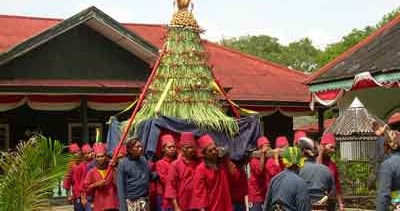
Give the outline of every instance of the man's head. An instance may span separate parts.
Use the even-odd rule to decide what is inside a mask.
[[[307,137],[300,137],[298,141],[298,146],[306,158],[307,157],[313,158],[317,156],[318,156],[318,150],[317,146],[313,140]]]
[[[284,150],[285,148],[289,147],[289,144],[288,139],[284,136],[280,136],[276,138],[275,143],[275,147],[276,149],[280,149]]]
[[[282,154],[282,161],[285,166],[285,168],[294,170],[298,170],[299,169],[303,166],[304,162],[304,161],[301,156],[301,152],[299,148],[295,147],[287,147],[289,148],[285,148]]]
[[[270,148],[270,143],[267,137],[264,136],[260,136],[257,140],[257,148],[263,151],[264,150],[268,150],[266,149]]]
[[[135,138],[129,138],[126,142],[126,146],[128,154],[132,157],[135,158],[137,158],[143,155],[143,148],[141,143],[139,139]]]
[[[372,130],[376,136],[383,136],[385,131],[388,129],[390,129],[387,124],[384,124],[383,122],[376,120],[378,121],[373,122],[372,125]]]
[[[75,156],[76,157],[80,157],[81,155],[81,150],[79,146],[77,146],[79,145],[75,143],[71,143],[68,147],[69,152]]]
[[[207,134],[202,136],[198,139],[200,149],[201,149],[203,156],[204,154],[204,159],[211,162],[217,162],[219,157],[219,152],[212,138],[212,137]]]
[[[82,147],[82,154],[83,158],[85,161],[89,161],[93,159],[93,155],[91,146],[88,144],[84,144]]]
[[[397,131],[392,130],[388,130],[384,132],[385,146],[385,152],[388,153],[395,151],[400,151],[400,133]]]
[[[106,166],[108,159],[106,152],[106,146],[102,143],[96,143],[93,147],[94,156],[95,156],[96,165],[101,168],[107,167]]]
[[[320,143],[323,148],[324,157],[325,156],[331,156],[335,153],[336,149],[336,142],[335,135],[332,133],[324,133],[321,139],[321,141]]]
[[[299,143],[300,138],[307,137],[307,136],[306,132],[299,130],[297,130],[294,135],[294,138],[293,143],[296,147]]]
[[[104,167],[106,164],[108,160],[108,158],[106,154],[106,152],[97,152],[99,153],[95,153],[95,157],[96,163],[98,166]]]
[[[192,159],[196,157],[196,144],[194,136],[194,134],[190,132],[185,132],[181,134],[180,139],[180,143],[182,152],[184,157],[188,159]]]
[[[172,158],[176,156],[176,146],[175,141],[172,135],[168,134],[165,134],[161,136],[162,150],[162,151],[165,157],[166,156]]]
[[[122,145],[118,152],[118,155],[117,153],[116,157],[117,160],[123,158],[125,155],[126,157],[127,151],[126,146],[124,145]],[[117,152],[117,149],[119,148],[115,147],[113,151],[113,155],[115,155]]]

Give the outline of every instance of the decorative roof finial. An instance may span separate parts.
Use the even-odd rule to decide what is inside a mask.
[[[187,11],[189,7],[191,0],[175,0],[177,1],[178,9],[181,11]]]

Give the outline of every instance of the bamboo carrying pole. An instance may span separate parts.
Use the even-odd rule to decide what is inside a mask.
[[[141,94],[134,110],[125,128],[124,132],[119,141],[116,152],[113,154],[112,158],[111,163],[114,163],[115,160],[117,155],[118,155],[123,143],[126,139],[133,122],[138,112],[145,97],[147,91],[150,85],[153,80],[161,60],[163,56],[163,53],[166,47],[165,43],[160,53],[161,54],[157,60],[153,68],[150,76]],[[105,178],[109,178],[108,177],[113,166],[109,165],[107,169]]]
[[[236,107],[232,102],[233,101],[230,101],[226,93],[223,89],[215,75],[211,69],[211,71],[212,75],[216,84],[220,90],[220,94],[226,99],[224,100],[227,100],[229,104],[236,119],[239,119],[240,118],[240,114]]]

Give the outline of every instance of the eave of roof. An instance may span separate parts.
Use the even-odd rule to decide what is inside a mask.
[[[4,52],[0,53],[0,65],[26,53],[35,48],[72,28],[81,24],[85,24],[97,31],[104,34],[107,37],[131,52],[137,50],[137,56],[141,57],[145,61],[151,64],[157,59],[158,49],[153,45],[133,32],[126,29],[113,19],[95,7],[93,6],[65,20],[61,21],[57,24],[23,41]]]
[[[346,51],[328,63],[308,77],[304,82],[304,83],[309,85],[315,83],[318,79],[321,76],[329,71],[329,70],[337,65],[351,55],[366,45],[372,42],[373,40],[400,23],[400,15],[390,21],[380,28],[366,38],[361,41],[357,44]],[[328,81],[322,81],[319,83],[326,83],[330,81]],[[342,79],[346,79],[348,78],[344,78]]]
[[[307,107],[310,100],[307,86],[302,83],[307,75],[299,71],[289,69],[280,65],[249,55],[236,51],[208,41],[204,41],[205,49],[210,52],[210,62],[214,67],[213,72],[224,88],[230,87],[231,89],[228,94],[230,98],[236,101],[247,102],[261,102],[265,103],[269,102],[281,105],[290,105]],[[61,19],[56,19],[29,17],[12,16],[0,15],[0,26],[12,28],[9,34],[16,39],[9,39],[9,35],[0,33],[0,52],[5,50],[40,31],[45,30],[53,26],[62,21]],[[167,25],[148,24],[122,23],[123,27],[148,41],[158,48],[162,47],[167,30]],[[21,27],[14,26],[14,22],[21,22]]]

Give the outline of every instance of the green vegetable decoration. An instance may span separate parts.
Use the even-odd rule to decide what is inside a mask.
[[[163,50],[160,53],[160,61],[145,97],[144,103],[136,117],[134,123],[136,125],[143,121],[160,116],[164,116],[173,117],[189,121],[197,125],[200,129],[221,131],[231,136],[238,132],[238,125],[236,119],[226,115],[223,109],[220,95],[216,88],[212,72],[212,68],[208,61],[209,54],[206,51],[200,36],[201,31],[191,12],[187,10],[190,1],[178,1],[178,6],[179,10],[174,14],[168,29]]]

